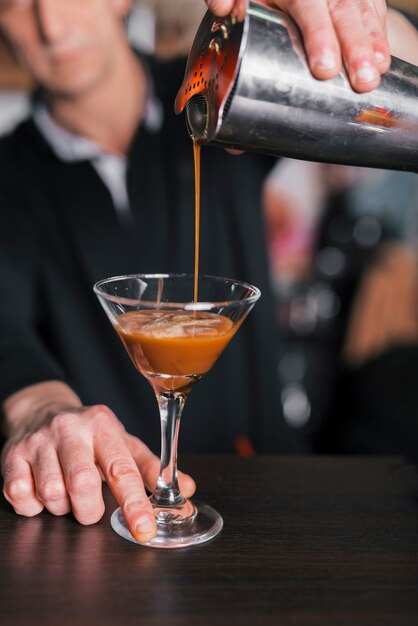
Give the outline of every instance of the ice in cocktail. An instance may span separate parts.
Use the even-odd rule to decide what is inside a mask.
[[[150,380],[151,384],[162,390],[181,390],[187,393],[193,384],[199,380],[212,366],[236,332],[237,326],[227,317],[210,312],[192,311],[142,310],[127,312],[118,318],[116,329],[137,369]]]

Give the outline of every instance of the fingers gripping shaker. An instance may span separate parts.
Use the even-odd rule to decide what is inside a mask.
[[[175,109],[178,114],[185,109],[188,130],[191,136],[200,143],[307,160],[391,169],[418,171],[418,67],[393,57],[390,70],[382,77],[380,86],[371,92],[360,94],[353,90],[344,71],[334,79],[321,81],[314,78],[309,69],[300,32],[295,24],[286,14],[249,2],[244,22],[238,23],[230,16],[218,18],[207,12],[200,25],[190,52],[184,80],[176,98]]]

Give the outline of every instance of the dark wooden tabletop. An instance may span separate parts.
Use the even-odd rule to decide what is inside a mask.
[[[213,625],[232,625],[418,626],[418,471],[401,458],[375,457],[258,457],[247,459],[217,456],[183,457],[181,467],[193,474],[199,485],[199,498],[213,505],[224,517],[225,526],[220,536],[211,543],[183,551],[165,551],[149,549],[124,541],[110,529],[109,518],[115,504],[111,495],[106,491],[106,515],[99,524],[82,528],[70,516],[55,518],[47,512],[29,520],[16,516],[3,498],[0,504],[0,620],[1,626],[50,626]]]

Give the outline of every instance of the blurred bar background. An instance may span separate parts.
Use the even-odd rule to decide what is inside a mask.
[[[393,369],[393,349],[399,363],[399,349],[411,349],[410,357],[418,360],[418,289],[416,253],[418,240],[418,177],[413,174],[374,171],[282,160],[273,169],[266,182],[264,193],[267,238],[270,252],[272,285],[277,297],[277,322],[283,340],[277,363],[284,417],[290,425],[312,438],[315,449],[342,451],[346,449],[385,451],[386,441],[369,441],[361,419],[375,415],[377,420],[390,420],[399,407],[412,418],[418,410],[418,394],[414,385],[404,386],[408,371],[416,369],[414,360]],[[206,9],[203,0],[136,0],[128,23],[129,35],[134,47],[165,59],[187,55],[199,22]],[[28,111],[28,96],[34,86],[0,39],[0,133],[11,129]],[[397,0],[391,4],[418,16],[418,0]],[[340,415],[337,434],[330,415]],[[369,404],[374,395],[380,403],[379,407]],[[384,391],[390,389],[390,398]]]

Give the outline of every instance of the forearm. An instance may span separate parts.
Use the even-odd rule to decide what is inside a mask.
[[[48,381],[27,387],[15,393],[5,401],[2,408],[3,418],[3,432],[8,437],[14,437],[23,430],[28,431],[35,430],[43,423],[61,411],[78,409],[82,407],[81,401],[72,389],[64,383],[59,381]]]

